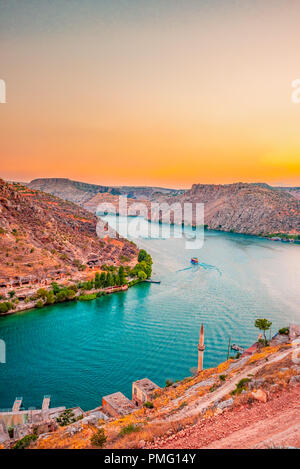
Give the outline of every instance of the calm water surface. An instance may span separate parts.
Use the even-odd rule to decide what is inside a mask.
[[[28,312],[21,313],[0,319],[0,338],[5,340],[7,349],[7,364],[0,364],[0,408],[11,407],[16,396],[23,396],[24,407],[39,406],[45,393],[52,396],[52,405],[80,406],[86,410],[100,405],[102,396],[119,390],[131,398],[131,382],[147,376],[162,387],[167,379],[180,379],[190,374],[190,370],[197,365],[197,344],[201,322],[205,324],[206,346],[204,362],[205,367],[213,366],[226,359],[228,338],[242,346],[250,345],[257,338],[257,330],[252,326],[256,317],[267,317],[273,321],[273,333],[280,326],[286,326],[291,320],[300,323],[300,295],[299,280],[300,246],[273,242],[249,236],[206,231],[203,249],[187,250],[183,239],[140,239],[137,244],[151,253],[154,261],[154,275],[161,280],[161,284],[141,284],[125,292],[97,299],[91,302],[66,303]],[[190,257],[197,255],[202,265],[190,267]]]

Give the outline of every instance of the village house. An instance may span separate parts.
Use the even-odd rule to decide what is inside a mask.
[[[132,383],[132,399],[133,403],[137,406],[143,405],[146,402],[151,400],[155,391],[161,388],[149,379],[147,378],[143,378],[145,379],[142,379]]]
[[[102,402],[103,411],[110,415],[112,417],[117,417],[115,418],[121,417],[130,413],[134,410],[134,406],[132,402],[124,395],[120,392],[117,392],[103,397]]]

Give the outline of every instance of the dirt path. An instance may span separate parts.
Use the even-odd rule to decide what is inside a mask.
[[[176,434],[171,440],[166,440],[152,447],[159,448],[182,448],[186,449],[197,448],[209,449],[214,448],[220,449],[223,448],[229,449],[248,448],[265,448],[287,446],[300,448],[300,384],[273,396],[268,402],[264,403],[259,402],[252,405],[242,406],[226,412],[220,415],[207,420],[202,420],[197,424]]]
[[[215,391],[207,394],[196,401],[192,407],[185,407],[180,411],[168,417],[165,421],[172,421],[199,414],[208,407],[212,405],[216,401],[223,398],[227,394],[228,394],[236,388],[236,384],[242,379],[247,377],[250,374],[256,374],[266,364],[265,362],[258,365],[248,366],[247,368],[230,379],[223,385]],[[268,361],[268,364],[271,364],[281,360],[291,353],[290,349],[283,353],[277,353],[273,358]]]
[[[230,449],[243,448],[259,448],[277,446],[296,446],[300,447],[300,403],[299,406],[287,412],[286,411],[279,414],[253,424],[243,429],[243,431],[236,431],[229,436],[203,448]]]

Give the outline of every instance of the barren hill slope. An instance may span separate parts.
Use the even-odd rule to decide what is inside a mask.
[[[102,193],[109,193],[115,195],[124,195],[130,197],[128,198],[151,199],[159,195],[169,194],[176,194],[183,191],[157,187],[133,186],[105,186],[75,181],[65,178],[39,178],[31,181],[28,185],[29,188],[36,190],[41,190],[66,200],[68,200],[83,206],[87,202],[97,194]]]
[[[272,233],[285,233],[296,234],[300,233],[300,201],[285,191],[278,190],[263,184],[258,184],[236,183],[238,184],[218,185],[212,185],[194,184],[191,189],[187,191],[182,195],[168,199],[169,203],[179,202],[183,204],[184,202],[204,203],[204,223],[211,229],[226,231],[234,231],[240,233],[258,234],[266,235]]]
[[[104,433],[106,437],[105,447],[110,449],[131,448],[234,448],[269,447],[273,445],[300,446],[300,421],[299,404],[300,388],[299,343],[293,345],[287,336],[272,340],[271,346],[257,350],[251,355],[246,354],[238,360],[229,360],[214,368],[204,370],[196,375],[175,383],[165,388],[159,389],[153,394],[152,401],[129,414],[107,420],[89,420],[95,409],[82,420],[55,432],[42,435],[37,442],[37,447],[42,449],[59,448],[93,448],[91,437],[99,431]]]
[[[204,223],[210,229],[258,235],[265,235],[277,233],[294,234],[300,234],[300,200],[293,194],[297,194],[297,188],[290,188],[286,190],[275,188],[263,183],[252,184],[246,183],[239,183],[223,185],[201,184],[195,184],[187,191],[147,187],[110,187],[93,185],[64,179],[36,179],[27,186],[34,189],[40,189],[58,196],[66,200],[70,200],[77,203],[91,211],[95,210],[99,202],[111,202],[117,206],[119,195],[129,196],[129,206],[131,201],[137,199],[149,207],[150,201],[169,204],[191,202],[204,204]],[[171,223],[174,219],[171,211]]]
[[[130,259],[135,259],[137,255],[137,248],[131,243],[124,239],[108,239],[101,240],[97,237],[96,230],[97,219],[93,214],[74,204],[42,192],[31,190],[23,186],[15,184],[8,184],[0,179],[0,279],[5,280],[11,278],[26,276],[32,276],[37,279],[54,277],[59,273],[67,275],[76,272],[84,266],[88,266],[91,259],[98,264],[120,264],[120,255]]]
[[[69,201],[82,205],[95,195],[95,194],[104,192],[119,193],[119,192],[107,186],[98,185],[75,181],[70,180],[66,178],[42,178],[31,181],[28,185],[29,188],[35,190],[39,190],[56,196]]]

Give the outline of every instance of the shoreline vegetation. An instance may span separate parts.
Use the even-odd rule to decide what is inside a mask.
[[[214,228],[209,228],[208,225],[203,225],[205,231],[214,231],[224,233],[229,233],[244,236],[248,236],[257,237],[261,239],[265,239],[273,241],[289,242],[291,243],[300,244],[300,234],[278,233],[270,233],[266,234],[260,233],[256,234],[250,233],[242,233],[233,229],[227,230],[218,229]],[[194,230],[197,227],[194,225],[191,226]]]
[[[60,285],[53,281],[50,288],[40,287],[32,294],[24,299],[19,300],[16,292],[12,290],[8,292],[8,297],[1,296],[0,300],[6,300],[0,302],[0,317],[26,310],[36,309],[40,309],[46,306],[69,301],[90,301],[115,292],[126,291],[131,287],[151,278],[153,261],[150,255],[144,249],[140,249],[138,256],[138,262],[133,268],[126,266],[103,265],[92,279],[86,281],[70,282],[66,285]]]
[[[7,295],[0,294],[0,317],[28,310],[36,309],[40,309],[46,306],[69,301],[90,301],[105,295],[127,290],[136,284],[141,283],[151,278],[153,261],[150,255],[144,249],[140,249],[138,256],[138,262],[133,268],[126,266],[102,265],[98,272],[96,272],[94,278],[86,281],[69,282],[69,284],[61,286],[53,280],[50,288],[40,286],[34,293],[24,299],[19,299],[15,290],[8,291]],[[267,234],[262,234],[254,235],[255,236],[273,241],[300,244],[300,234],[273,233]],[[250,234],[236,232],[232,229],[223,233],[229,233],[243,235],[248,235]],[[222,230],[212,230],[205,224],[204,229],[208,231],[224,231]]]

